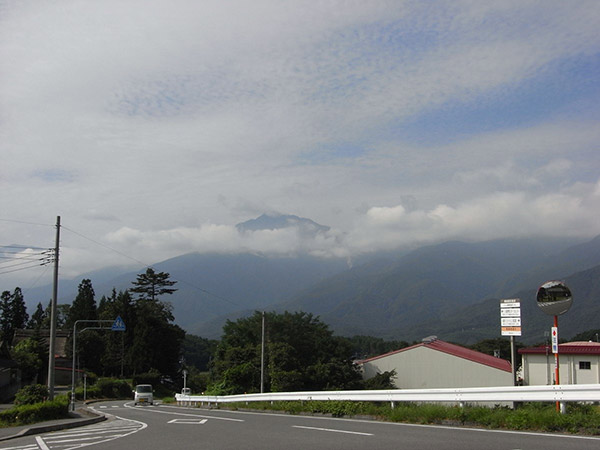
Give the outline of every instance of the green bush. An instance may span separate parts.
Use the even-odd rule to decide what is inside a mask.
[[[58,396],[55,400],[34,404],[27,404],[18,406],[0,413],[0,425],[5,426],[11,426],[24,425],[49,420],[53,420],[68,417],[69,402],[67,396]]]
[[[95,385],[87,387],[86,394],[86,399],[124,399],[132,397],[132,387],[127,381],[123,380],[108,378],[99,378]],[[78,387],[76,390],[76,399],[83,399],[84,391],[83,387]]]
[[[16,393],[15,398],[15,405],[29,405],[33,404],[40,403],[47,399],[49,395],[48,387],[40,384],[33,384],[25,386]]]

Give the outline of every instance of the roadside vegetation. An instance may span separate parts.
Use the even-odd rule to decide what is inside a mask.
[[[46,401],[49,392],[45,386],[37,384],[26,386],[16,394],[15,405],[13,408],[0,412],[0,427],[7,427],[24,425],[51,420],[67,418],[69,414],[68,408],[69,402],[67,396],[58,396],[52,401]]]
[[[335,401],[313,401],[311,402],[262,402],[226,404],[219,405],[219,409],[246,409],[284,412],[290,414],[323,414],[335,417],[366,417],[378,420],[405,423],[477,427],[511,430],[567,433],[593,435],[600,435],[600,412],[597,406],[586,404],[568,403],[566,415],[556,412],[555,403],[530,403],[521,405],[515,409],[506,407],[448,406],[437,404],[421,404],[407,403],[397,404],[392,409],[389,403]]]

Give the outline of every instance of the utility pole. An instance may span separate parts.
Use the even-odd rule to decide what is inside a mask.
[[[260,391],[262,393],[264,393],[264,364],[265,342],[265,313],[263,310],[262,315],[262,328],[261,351],[261,370]]]
[[[48,382],[49,400],[54,400],[55,369],[55,349],[56,333],[57,311],[58,274],[59,262],[60,225],[61,220],[60,216],[57,216],[56,227],[56,234],[54,254],[54,266],[53,291],[51,305],[51,315],[49,351]]]

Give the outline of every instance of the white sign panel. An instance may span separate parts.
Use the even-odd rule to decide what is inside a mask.
[[[556,327],[552,327],[551,331],[552,341],[552,353],[554,354],[558,353],[558,328]]]
[[[500,301],[501,331],[502,336],[521,336],[521,322],[520,299],[504,299]]]
[[[502,308],[501,311],[501,317],[520,317],[520,308]]]
[[[521,325],[521,321],[520,317],[516,318],[518,317],[512,318],[514,317],[510,317],[506,318],[501,318],[501,326],[506,327],[520,327]]]

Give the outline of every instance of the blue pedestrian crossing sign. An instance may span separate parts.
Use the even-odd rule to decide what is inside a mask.
[[[124,322],[120,316],[118,316],[114,321],[111,328],[113,332],[114,331],[125,331],[126,327]]]

